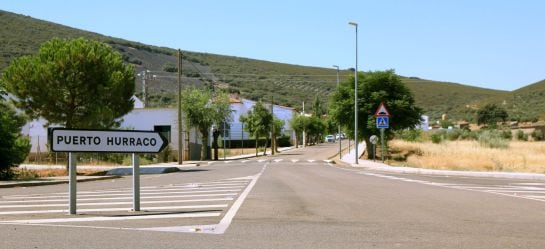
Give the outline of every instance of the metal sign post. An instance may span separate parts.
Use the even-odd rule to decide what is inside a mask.
[[[384,141],[384,133],[385,129],[383,128],[380,129],[381,137],[381,156],[382,162],[383,164],[385,160],[384,159],[384,148],[385,150]]]
[[[378,137],[376,135],[372,135],[370,138],[370,142],[372,143],[373,147],[373,161],[375,161],[376,153],[376,144],[378,140]]]
[[[375,113],[376,121],[376,128],[380,129],[381,141],[381,155],[382,163],[384,163],[384,152],[385,148],[384,143],[384,137],[385,129],[390,127],[389,126],[389,120],[390,116],[389,112],[383,102],[381,102]]]
[[[76,152],[101,152],[124,153],[132,153],[133,169],[133,211],[140,211],[140,176],[139,159],[137,153],[158,153],[169,144],[167,141],[159,132],[148,131],[110,130],[80,130],[61,128],[53,128],[50,143],[52,152],[69,152],[69,213],[74,216],[77,212],[77,208],[76,203],[77,199]]]
[[[76,153],[69,152],[69,212],[72,216],[76,214],[76,198],[77,188],[76,184],[77,180],[76,175],[76,163],[77,157]]]
[[[140,171],[139,158],[137,154],[136,153],[132,153],[132,157],[133,175],[133,211],[140,211]]]

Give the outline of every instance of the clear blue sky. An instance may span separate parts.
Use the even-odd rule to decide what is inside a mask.
[[[0,0],[0,9],[107,35],[150,44],[192,51],[213,53],[310,66],[329,67],[335,64],[344,68],[355,67],[355,29],[347,24],[350,20],[359,23],[359,70],[395,69],[399,75],[454,82],[495,89],[513,90],[545,78],[545,1],[537,0],[504,1],[500,0],[455,0],[447,1],[425,0],[393,0],[315,1],[279,0],[274,1],[234,0],[230,1],[218,0],[164,0],[151,1],[127,0],[47,0]]]

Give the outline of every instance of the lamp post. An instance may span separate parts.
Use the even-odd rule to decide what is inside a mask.
[[[148,95],[149,93],[147,83],[146,85],[146,80],[152,81],[150,80],[155,80],[156,76],[157,75],[151,75],[152,71],[148,70],[143,70],[142,72],[137,75],[142,77],[142,100],[144,104],[144,107],[148,107]]]
[[[354,123],[355,129],[354,127],[355,149],[355,164],[358,164],[358,111],[358,79],[358,28],[358,24],[354,22],[349,22],[349,25],[351,25],[355,27],[356,37],[355,41],[356,43],[356,51],[355,55],[356,59],[355,70],[355,78],[354,83],[355,87],[354,108],[354,115],[355,119]]]
[[[343,158],[342,157],[342,147],[341,142],[342,144],[341,127],[339,123],[338,127],[339,145],[339,159]],[[339,87],[339,66],[337,65],[333,65],[334,68],[336,68],[337,76],[337,91]]]
[[[178,157],[178,164],[181,165],[183,164],[183,133],[183,129],[181,105],[182,97],[181,98],[182,85],[181,80],[182,60],[181,56],[182,57],[181,51],[182,50],[178,49],[177,57],[178,61],[178,81],[177,79],[178,87],[178,99],[177,103],[178,107]]]

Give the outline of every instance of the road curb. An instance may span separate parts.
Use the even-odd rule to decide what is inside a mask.
[[[374,162],[370,162],[363,160],[367,163],[377,164],[375,165],[363,165],[349,164],[353,167],[358,168],[362,168],[375,171],[387,172],[396,173],[407,173],[414,174],[431,175],[454,176],[464,176],[471,177],[490,178],[517,179],[524,180],[545,180],[545,174],[531,173],[522,173],[500,172],[488,172],[466,171],[440,170],[418,168],[406,167],[396,167]]]

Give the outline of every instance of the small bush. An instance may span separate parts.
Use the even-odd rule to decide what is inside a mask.
[[[409,130],[403,130],[398,133],[397,136],[401,139],[405,141],[413,142],[420,141],[421,139],[422,131],[417,129],[411,129]]]
[[[505,139],[511,140],[512,138],[512,134],[511,129],[507,128],[506,129],[502,129],[501,132],[501,136]]]
[[[162,69],[164,70],[162,71],[168,72],[175,73],[173,72],[178,72],[178,70],[177,66],[171,63],[168,63],[164,64]]]
[[[528,135],[523,132],[523,131],[519,129],[516,134],[517,140],[522,141],[527,141],[528,139]]]
[[[545,140],[545,138],[544,134],[541,130],[537,129],[535,130],[531,133],[531,135],[534,141],[541,141]]]
[[[454,130],[449,130],[446,134],[446,138],[450,141],[454,141],[459,139],[461,137],[462,133],[463,132],[459,129],[452,129]]]
[[[475,132],[468,130],[466,130],[464,129],[461,134],[460,137],[460,139],[465,140],[477,140],[478,138],[478,134]]]
[[[505,139],[502,135],[502,131],[492,130],[486,130],[482,132],[481,132],[478,137],[479,142],[482,147],[493,148],[499,148],[504,149],[509,147],[509,140]]]
[[[434,133],[431,135],[431,139],[433,143],[438,144],[442,142],[443,138],[442,134],[440,133]]]

